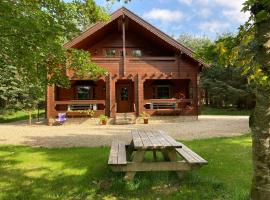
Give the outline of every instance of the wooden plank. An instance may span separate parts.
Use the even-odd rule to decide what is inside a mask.
[[[118,158],[117,160],[118,154],[118,141],[116,140],[114,140],[111,145],[111,147],[109,157],[108,164],[110,165],[114,165],[118,164]]]
[[[171,145],[172,146],[176,148],[181,148],[181,144],[174,139],[170,136],[168,135],[163,131],[159,130],[159,132],[162,136],[164,138],[168,141]]]
[[[150,130],[148,131],[147,132],[150,142],[151,141],[155,150],[157,147],[157,149],[162,147],[163,146],[159,140],[157,139],[156,134],[155,136],[151,130]]]
[[[205,160],[200,156],[189,148],[183,144],[181,144],[186,152],[196,160],[200,162],[204,162],[207,163],[207,161]]]
[[[151,149],[152,144],[147,135],[144,131],[140,130],[138,130],[138,134],[140,135],[141,140],[143,144],[143,148],[146,149],[148,149],[150,147]]]
[[[138,133],[138,130],[132,130],[131,132],[132,136],[133,140],[132,138],[134,146],[135,149],[142,148],[143,148],[143,144],[140,137]]]
[[[119,141],[118,144],[118,155],[117,159],[118,161],[118,165],[120,165],[127,164],[126,153],[126,146],[124,142]]]
[[[176,148],[176,150],[185,160],[191,164],[207,164],[208,162],[196,153],[186,146],[182,144],[182,148]]]
[[[131,162],[126,164],[128,165],[118,166],[113,166],[113,170],[116,171],[121,171],[129,173],[135,173],[141,171],[176,171],[180,172],[183,171],[187,171],[191,170],[191,168],[189,164],[184,161],[179,161],[175,162]]]
[[[161,135],[159,131],[152,131],[156,138],[162,145],[163,148],[167,148],[171,146],[171,144]]]

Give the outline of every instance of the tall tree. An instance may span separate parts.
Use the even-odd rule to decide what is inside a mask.
[[[67,69],[74,69],[77,75],[83,76],[95,77],[100,74],[105,74],[104,70],[91,61],[91,57],[89,53],[82,50],[69,49],[65,49],[63,45],[65,41],[69,40],[77,34],[87,25],[100,21],[108,20],[108,16],[105,10],[95,4],[94,0],[74,0],[70,2],[66,2],[62,0],[1,0],[0,5],[0,68],[12,68],[16,76],[13,77],[15,81],[20,79],[20,82],[27,90],[23,92],[24,99],[33,100],[32,105],[35,105],[34,100],[33,96],[38,96],[45,92],[47,85],[54,84],[64,87],[69,87],[69,80],[64,71]],[[29,91],[30,85],[36,86],[42,90],[42,92],[35,90]],[[0,91],[0,100],[6,98],[4,93]],[[5,86],[3,83],[0,87],[3,91]],[[27,93],[30,96],[26,97]]]
[[[253,175],[251,193],[251,198],[255,200],[268,200],[270,196],[270,115],[270,34],[270,0],[247,0],[244,4],[243,11],[250,11],[251,15],[250,20],[240,27],[238,34],[234,37],[229,37],[221,41],[216,41],[215,45],[206,48],[204,53],[204,58],[212,62],[216,61],[221,64],[237,66],[241,68],[243,73],[248,76],[249,81],[254,83],[256,87],[256,105],[253,113],[250,118],[250,122],[252,133],[253,155]],[[219,55],[215,57],[212,55]]]

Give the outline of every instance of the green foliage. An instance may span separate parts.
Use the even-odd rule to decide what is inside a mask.
[[[90,117],[93,117],[95,113],[95,111],[90,109],[85,109],[87,110],[70,110],[67,112],[79,112],[77,113],[85,114]]]
[[[8,110],[4,109],[6,110],[0,110],[0,123],[6,123],[13,122],[21,120],[26,120],[29,116],[28,117],[28,112],[22,110],[18,111]],[[37,114],[38,114],[37,110],[34,110],[32,114],[37,118],[38,117]],[[44,114],[44,110],[40,110],[39,114],[43,116]]]
[[[36,148],[17,146],[0,146],[0,199],[21,199],[42,200],[61,199],[65,200],[74,199],[165,199],[186,200],[190,199],[195,200],[211,200],[215,199],[230,200],[239,200],[249,199],[249,190],[252,171],[251,160],[251,139],[249,134],[241,137],[208,139],[183,142],[203,157],[210,163],[200,169],[190,172],[181,182],[173,172],[140,172],[136,174],[134,181],[126,182],[123,179],[124,174],[112,172],[107,165],[107,161],[109,154],[109,147],[81,148]],[[146,156],[150,160],[152,156],[149,151]],[[158,159],[161,159],[161,154],[157,153]],[[73,139],[78,139],[79,135],[75,135]],[[85,135],[80,136],[85,139]]]
[[[42,0],[38,1],[34,0],[20,0],[16,1],[2,0],[0,3],[0,11],[1,15],[0,22],[0,69],[4,69],[5,73],[9,73],[15,76],[5,76],[0,82],[0,99],[1,103],[11,105],[14,100],[20,102],[26,109],[34,108],[38,99],[43,98],[48,84],[55,84],[62,87],[69,87],[69,80],[65,73],[66,69],[74,69],[78,76],[86,76],[93,78],[100,74],[104,74],[105,70],[91,62],[91,57],[89,53],[81,50],[69,49],[64,48],[63,44],[79,33],[88,25],[100,21],[108,20],[108,16],[103,8],[97,6],[93,0],[75,0],[71,2],[60,1]],[[22,86],[19,91],[15,89],[18,84]],[[5,84],[10,81],[12,82],[10,87]],[[23,95],[22,100],[15,95]],[[7,88],[11,87],[11,91]]]
[[[108,119],[109,118],[105,115],[100,115],[99,117],[100,121],[107,121]]]
[[[212,42],[208,37],[197,38],[188,34],[184,34],[179,37],[178,41],[191,48],[195,50],[198,57],[203,57],[207,61],[211,60],[211,67],[205,67],[202,72],[200,84],[205,94],[205,100],[208,105],[219,107],[225,107],[236,106],[240,109],[241,108],[250,108],[254,106],[254,89],[253,85],[248,85],[246,78],[248,78],[242,74],[241,69],[235,67],[233,62],[224,64],[229,59],[226,53],[226,48],[233,48],[234,43],[230,41],[236,36],[229,34],[225,34],[220,36],[218,40],[220,42]]]
[[[200,49],[205,46],[209,46],[212,42],[209,38],[205,36],[203,37],[198,37],[191,35],[187,33],[183,33],[185,34],[181,34],[178,38],[177,41],[189,48],[195,51],[199,50]]]
[[[140,116],[144,119],[148,119],[150,116],[151,115],[146,112],[142,112]]]
[[[218,108],[204,105],[201,109],[201,114],[204,115],[221,115],[238,116],[249,116],[251,112],[250,110],[242,109],[240,110],[234,107],[222,108]]]

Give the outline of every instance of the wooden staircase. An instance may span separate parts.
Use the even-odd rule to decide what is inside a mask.
[[[127,113],[116,113],[115,119],[114,123],[115,121],[115,124],[119,125],[130,124],[135,124],[136,122],[136,117],[137,119],[135,112],[129,112]]]

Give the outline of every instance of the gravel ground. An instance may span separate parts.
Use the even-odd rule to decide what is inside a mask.
[[[27,125],[27,121],[23,121],[12,123],[0,124],[0,144],[7,144],[49,147],[61,147],[84,146],[98,146],[109,145],[114,138],[118,138],[128,142],[131,139],[130,130],[135,129],[156,129],[163,130],[173,137],[180,140],[187,140],[203,138],[218,137],[226,137],[240,135],[249,132],[248,121],[248,116],[208,116],[199,116],[199,119],[194,121],[181,121],[174,117],[165,117],[155,121],[150,121],[148,125],[141,124],[127,125],[108,125],[104,126],[98,125],[98,119],[70,119],[68,122],[61,126],[48,126],[44,124],[36,124],[31,126]]]

